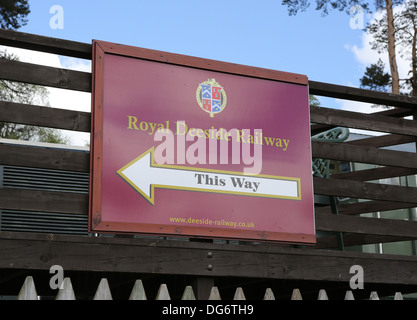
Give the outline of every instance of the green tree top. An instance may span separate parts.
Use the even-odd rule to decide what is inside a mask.
[[[28,0],[0,0],[0,27],[4,29],[8,29],[15,30],[27,24],[27,17],[30,12],[29,7]]]
[[[372,90],[382,91],[386,92],[389,91],[389,87],[391,84],[391,78],[390,74],[384,71],[385,67],[383,62],[380,58],[377,63],[367,67],[364,76],[360,79],[361,87],[366,88]]]

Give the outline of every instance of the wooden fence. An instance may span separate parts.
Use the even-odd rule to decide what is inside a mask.
[[[39,298],[34,281],[32,277],[27,276],[17,297],[18,300],[39,300]],[[55,300],[76,300],[76,296],[72,286],[71,279],[67,277],[63,279],[62,283],[57,291]],[[92,299],[93,300],[113,300],[111,291],[107,278],[102,278]],[[142,280],[136,280],[130,293],[129,300],[148,300],[148,298]],[[155,300],[171,300],[169,290],[166,284],[161,284],[155,297]],[[186,286],[182,295],[181,300],[196,300],[196,296],[194,293],[192,286]],[[207,300],[223,300],[218,288],[214,286],[211,289]],[[244,291],[241,287],[237,287],[232,300],[246,300]],[[275,296],[271,288],[266,288],[264,296],[258,298],[261,300],[276,300]],[[292,290],[290,300],[303,300],[302,294],[298,288]],[[317,295],[317,300],[330,300],[325,289],[320,289]],[[354,294],[351,290],[347,290],[343,300],[355,300]],[[372,291],[369,296],[369,300],[380,300],[377,291]],[[396,292],[391,299],[396,300],[403,300],[403,296],[400,292]]]
[[[338,205],[336,211],[328,204],[316,206],[316,230],[322,233],[315,247],[297,247],[266,244],[236,245],[129,238],[31,234],[22,232],[0,231],[0,270],[31,269],[48,270],[52,264],[60,264],[67,270],[99,270],[109,272],[136,272],[158,274],[275,279],[295,279],[337,282],[350,281],[349,267],[358,264],[364,267],[368,283],[406,286],[408,290],[417,291],[417,256],[381,255],[333,250],[340,248],[338,238],[341,234],[344,247],[417,239],[417,221],[410,220],[363,217],[359,214],[417,207],[417,187],[403,186],[379,183],[381,179],[414,175],[417,173],[417,153],[389,150],[384,147],[417,142],[417,98],[311,81],[309,81],[310,94],[319,96],[386,105],[394,108],[369,114],[311,106],[312,135],[338,126],[379,132],[385,134],[341,143],[312,141],[312,157],[341,161],[371,164],[376,168],[331,175],[330,179],[314,177],[314,191],[316,195],[366,200]],[[59,148],[0,143],[0,165],[7,165],[88,173],[90,169],[90,156],[88,152]],[[84,216],[88,214],[89,196],[85,194],[0,187],[0,209],[11,210],[49,212]],[[90,112],[75,111],[4,101],[0,101],[0,121],[90,133],[91,121]],[[91,93],[91,73],[49,67],[0,58],[0,79]],[[91,44],[81,43],[4,30],[0,30],[0,44],[8,46],[91,60],[92,52]]]

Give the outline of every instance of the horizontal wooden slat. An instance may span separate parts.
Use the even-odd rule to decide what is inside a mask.
[[[26,33],[19,32],[8,30],[0,29],[0,45],[2,45],[43,52],[85,59],[92,59],[92,46],[91,44],[72,41],[48,37]]]
[[[417,221],[411,221],[388,219],[383,219],[362,217],[337,214],[339,215],[332,214],[320,213],[316,212],[315,216],[316,230],[337,232],[356,233],[373,235],[392,236],[398,237],[417,238]]]
[[[394,177],[400,177],[404,176],[413,175],[417,173],[417,169],[404,168],[390,167],[382,167],[378,168],[354,171],[343,173],[334,174],[330,177],[333,179],[342,179],[364,181],[369,181],[382,179]]]
[[[342,110],[311,106],[310,109],[311,110],[310,115],[311,121],[315,123],[327,124],[351,128],[361,129],[373,131],[392,133],[417,136],[417,121],[390,117],[373,114],[366,114]]]
[[[388,201],[379,200],[375,201],[363,201],[355,203],[338,203],[338,213],[346,215],[357,215],[365,213],[381,212],[400,209],[411,208],[417,207],[415,203],[405,202],[394,202]],[[316,212],[325,213],[331,213],[331,209],[328,205],[323,207],[316,207],[315,210]]]
[[[417,205],[417,188],[390,185],[356,181],[344,180],[328,179],[315,177],[313,178],[314,184],[314,194],[339,196],[363,199],[370,199],[388,201],[411,203]]]
[[[370,244],[376,244],[392,242],[405,241],[414,240],[415,237],[410,238],[406,237],[402,237],[381,235],[357,234],[347,234],[343,234],[343,239],[344,247],[355,246]],[[316,248],[321,249],[338,249],[339,245],[337,239],[336,233],[334,234],[319,238],[316,244]]]
[[[217,276],[252,277],[267,279],[296,279],[326,281],[337,281],[346,286],[352,276],[350,272],[351,265],[361,265],[365,271],[366,284],[379,283],[417,285],[417,256],[388,255],[322,250],[311,248],[293,248],[274,246],[234,246],[210,243],[143,239],[74,236],[0,232],[1,251],[8,254],[0,254],[0,268],[5,268],[49,270],[51,266],[56,264],[62,266],[65,272],[75,270],[159,274],[192,275],[213,277]]]
[[[395,108],[387,110],[379,111],[372,113],[373,115],[386,116],[397,118],[401,118],[409,116],[413,114],[413,111],[408,109],[398,108]],[[314,135],[332,129],[337,126],[334,125],[320,124],[314,124],[314,121],[311,127],[311,134]]]
[[[372,114],[383,116],[386,116],[398,118],[402,118],[413,115],[414,109],[410,110],[411,109],[398,108],[394,108],[384,109],[376,108],[376,110],[380,110],[373,113]]]
[[[40,147],[31,147],[18,145],[0,144],[0,164],[7,165],[52,169],[82,172],[89,172],[89,166],[90,156],[89,152],[78,151],[63,149]]]
[[[86,132],[90,132],[91,124],[91,114],[87,112],[74,111],[47,107],[0,101],[0,121],[45,127],[68,130]]]
[[[77,71],[65,69],[56,68],[17,61],[1,58],[0,61],[0,79],[21,82],[58,88],[87,92],[91,92],[92,82],[91,77],[91,73]]]
[[[29,190],[25,189],[0,188],[0,209],[19,210],[25,210],[45,212],[63,213],[84,214],[88,214],[88,195],[71,193],[46,191]]]
[[[357,146],[344,143],[336,143],[316,141],[312,141],[312,156],[315,158],[321,158],[335,160],[339,160],[371,164],[376,164],[386,166],[409,168],[413,169],[417,168],[417,154],[408,152],[388,150],[362,146]]]
[[[395,202],[385,201],[379,200],[381,201],[367,201],[350,204],[343,204],[339,205],[339,213],[347,215],[367,213],[374,212],[381,212],[402,209],[417,207],[415,203],[407,202]]]
[[[131,57],[176,65],[206,70],[232,74],[270,80],[294,83],[304,85],[308,85],[308,78],[304,75],[298,74],[275,70],[250,66],[209,59],[177,54],[137,47],[100,41],[97,41],[93,44],[95,45],[106,53]]]
[[[316,124],[312,123],[310,127],[311,136],[313,136],[329,130],[336,128],[338,126],[330,125],[320,124]]]
[[[91,44],[41,36],[32,34],[6,30],[0,30],[0,44],[21,48],[58,54],[87,59],[91,59],[92,55],[92,48]],[[401,95],[397,95],[381,92],[337,85],[314,81],[309,81],[310,94],[312,94],[372,103],[389,105],[414,109],[416,109],[417,99],[410,97]]]
[[[377,148],[391,146],[413,142],[417,142],[417,137],[400,135],[394,134],[389,134],[387,135],[377,136],[373,136],[362,139],[346,141],[345,143],[353,145],[359,145]]]
[[[338,85],[313,81],[309,81],[309,86],[310,94],[329,97],[344,99],[355,101],[385,105],[405,108],[414,110],[417,109],[417,98],[403,95],[399,95],[376,91]]]

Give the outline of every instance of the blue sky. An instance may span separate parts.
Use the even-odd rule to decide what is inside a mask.
[[[361,45],[363,31],[350,28],[350,18],[349,14],[333,11],[326,18],[312,8],[295,16],[289,16],[286,6],[281,5],[281,1],[265,0],[251,1],[219,0],[205,1],[171,0],[145,1],[121,0],[117,1],[101,0],[32,0],[28,24],[19,31],[89,43],[94,39],[207,58],[303,74],[307,75],[311,80],[357,86],[364,69],[350,49],[353,45]],[[64,29],[54,29],[49,26],[52,15],[49,9],[54,5],[59,5],[63,8],[64,18]]]
[[[378,59],[378,54],[370,49],[369,36],[359,29],[352,28],[350,23],[352,16],[344,12],[332,11],[325,17],[312,6],[307,12],[300,12],[295,16],[289,16],[286,6],[282,5],[280,0],[259,0],[255,1],[217,0],[208,1],[170,0],[145,1],[141,0],[29,0],[31,12],[27,24],[18,31],[88,43],[94,39],[229,62],[307,75],[310,80],[357,87],[366,67]],[[36,53],[17,49],[12,49],[23,61],[86,71],[91,71],[91,62],[83,60]],[[49,105],[53,107],[85,111],[91,111],[91,95],[73,91],[49,88]],[[368,104],[319,97],[322,106],[356,111],[375,112]],[[88,134],[67,132],[73,145],[85,145],[89,139]],[[57,12],[52,10],[56,6],[60,6],[63,15],[62,28],[51,28],[51,21],[56,23]],[[372,15],[364,15],[362,19],[365,23],[372,19]],[[387,64],[387,55],[382,55]]]

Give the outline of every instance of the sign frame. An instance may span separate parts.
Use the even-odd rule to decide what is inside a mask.
[[[103,140],[104,68],[106,55],[114,55],[196,69],[223,73],[233,75],[281,82],[300,85],[308,87],[308,78],[303,75],[243,65],[176,54],[101,41],[93,40],[93,72],[92,95],[91,126],[90,186],[89,223],[90,232],[109,233],[134,233],[169,236],[180,236],[204,238],[219,238],[296,243],[311,244],[316,243],[314,227],[314,234],[294,233],[281,233],[277,238],[270,234],[263,234],[258,230],[224,230],[220,228],[214,231],[208,227],[196,226],[181,226],[181,227],[144,224],[132,224],[124,222],[103,220],[102,209],[103,155]],[[311,202],[313,213],[313,226],[314,224],[314,206]],[[311,143],[310,145],[310,160],[311,158]]]

